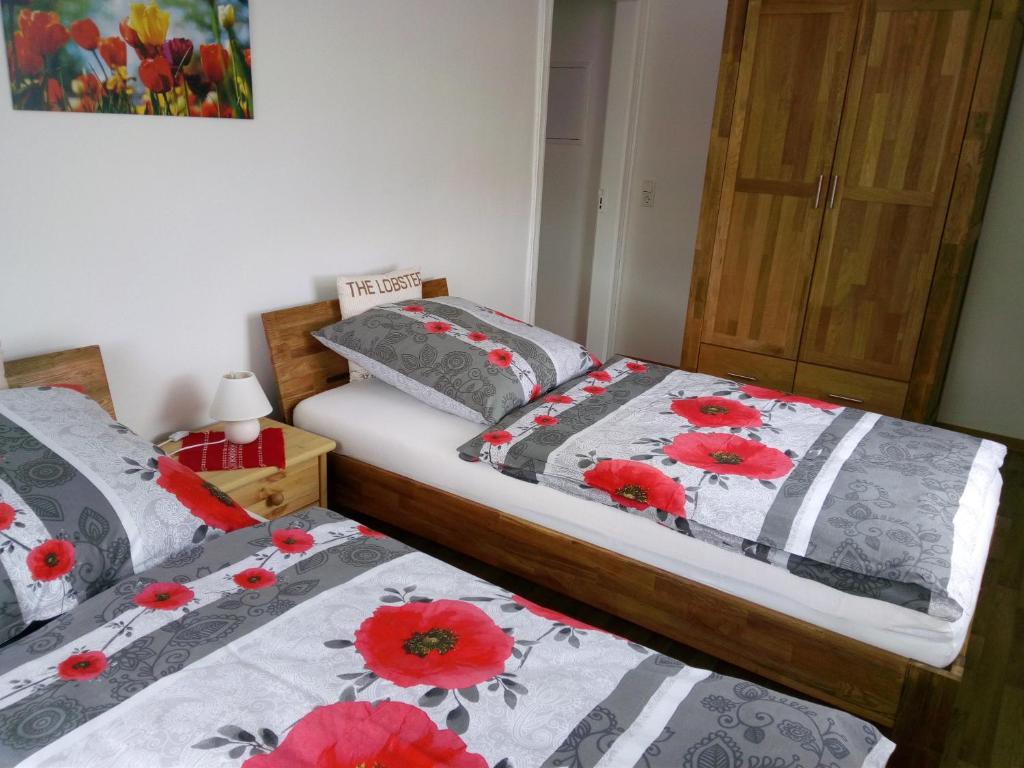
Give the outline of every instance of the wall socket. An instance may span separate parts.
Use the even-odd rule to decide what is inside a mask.
[[[643,181],[641,192],[641,205],[645,207],[653,207],[655,195],[655,184],[654,180],[648,179]]]

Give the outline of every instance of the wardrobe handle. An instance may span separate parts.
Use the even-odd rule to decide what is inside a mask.
[[[820,202],[820,197],[822,189],[823,179],[824,174],[820,172],[818,179],[816,192],[814,202],[813,209],[818,209]]]
[[[746,381],[754,382],[758,381],[758,378],[730,371],[727,371],[727,376],[733,378],[740,379]]]
[[[831,209],[834,207],[835,197],[839,179],[839,175],[835,175],[832,179],[831,188],[829,196],[828,208]]]
[[[826,398],[859,404],[863,404],[865,400],[852,397],[840,395],[838,394],[828,393]]]

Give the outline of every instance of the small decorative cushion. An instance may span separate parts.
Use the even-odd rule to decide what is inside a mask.
[[[422,286],[420,269],[416,267],[383,274],[356,276],[340,276],[336,279],[342,318],[347,319],[360,314],[368,309],[382,304],[422,298]],[[350,381],[355,382],[370,379],[370,374],[357,363],[349,362]]]
[[[363,366],[373,375],[434,407],[486,425],[497,421],[509,412],[551,389],[594,368],[597,361],[580,344],[465,299],[448,297],[436,299],[384,304],[314,332],[313,336],[333,351]]]
[[[127,575],[137,573],[194,544],[223,532],[255,524],[259,521],[214,487],[121,424],[113,421],[97,403],[75,389],[64,387],[29,387],[0,390],[0,642],[12,638],[32,622],[48,619],[63,613]]]

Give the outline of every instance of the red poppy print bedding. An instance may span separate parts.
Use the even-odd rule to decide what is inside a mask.
[[[251,768],[397,767],[406,768],[617,768],[621,766],[826,765],[836,768],[883,767],[894,745],[858,718],[739,680],[696,669],[484,582],[326,510],[313,508],[196,546],[171,563],[127,579],[0,652],[0,766],[139,768],[158,765]]]
[[[97,404],[75,388],[45,387],[0,390],[0,641],[10,640],[32,623],[57,616],[121,578],[144,569],[204,538],[256,524],[256,520],[227,496],[111,418]]]
[[[777,391],[618,357],[602,368],[566,383],[542,398],[515,411],[458,450],[465,460],[487,462],[503,473],[646,517],[668,528],[852,594],[889,602],[955,622],[976,599],[981,574],[969,565],[976,548],[986,546],[983,521],[995,514],[992,488],[997,488],[1005,447],[989,441]]]

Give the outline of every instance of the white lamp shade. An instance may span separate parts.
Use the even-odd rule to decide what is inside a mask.
[[[257,419],[271,413],[272,407],[255,375],[248,371],[239,371],[226,373],[221,380],[210,409],[211,417],[217,420],[230,422]]]

